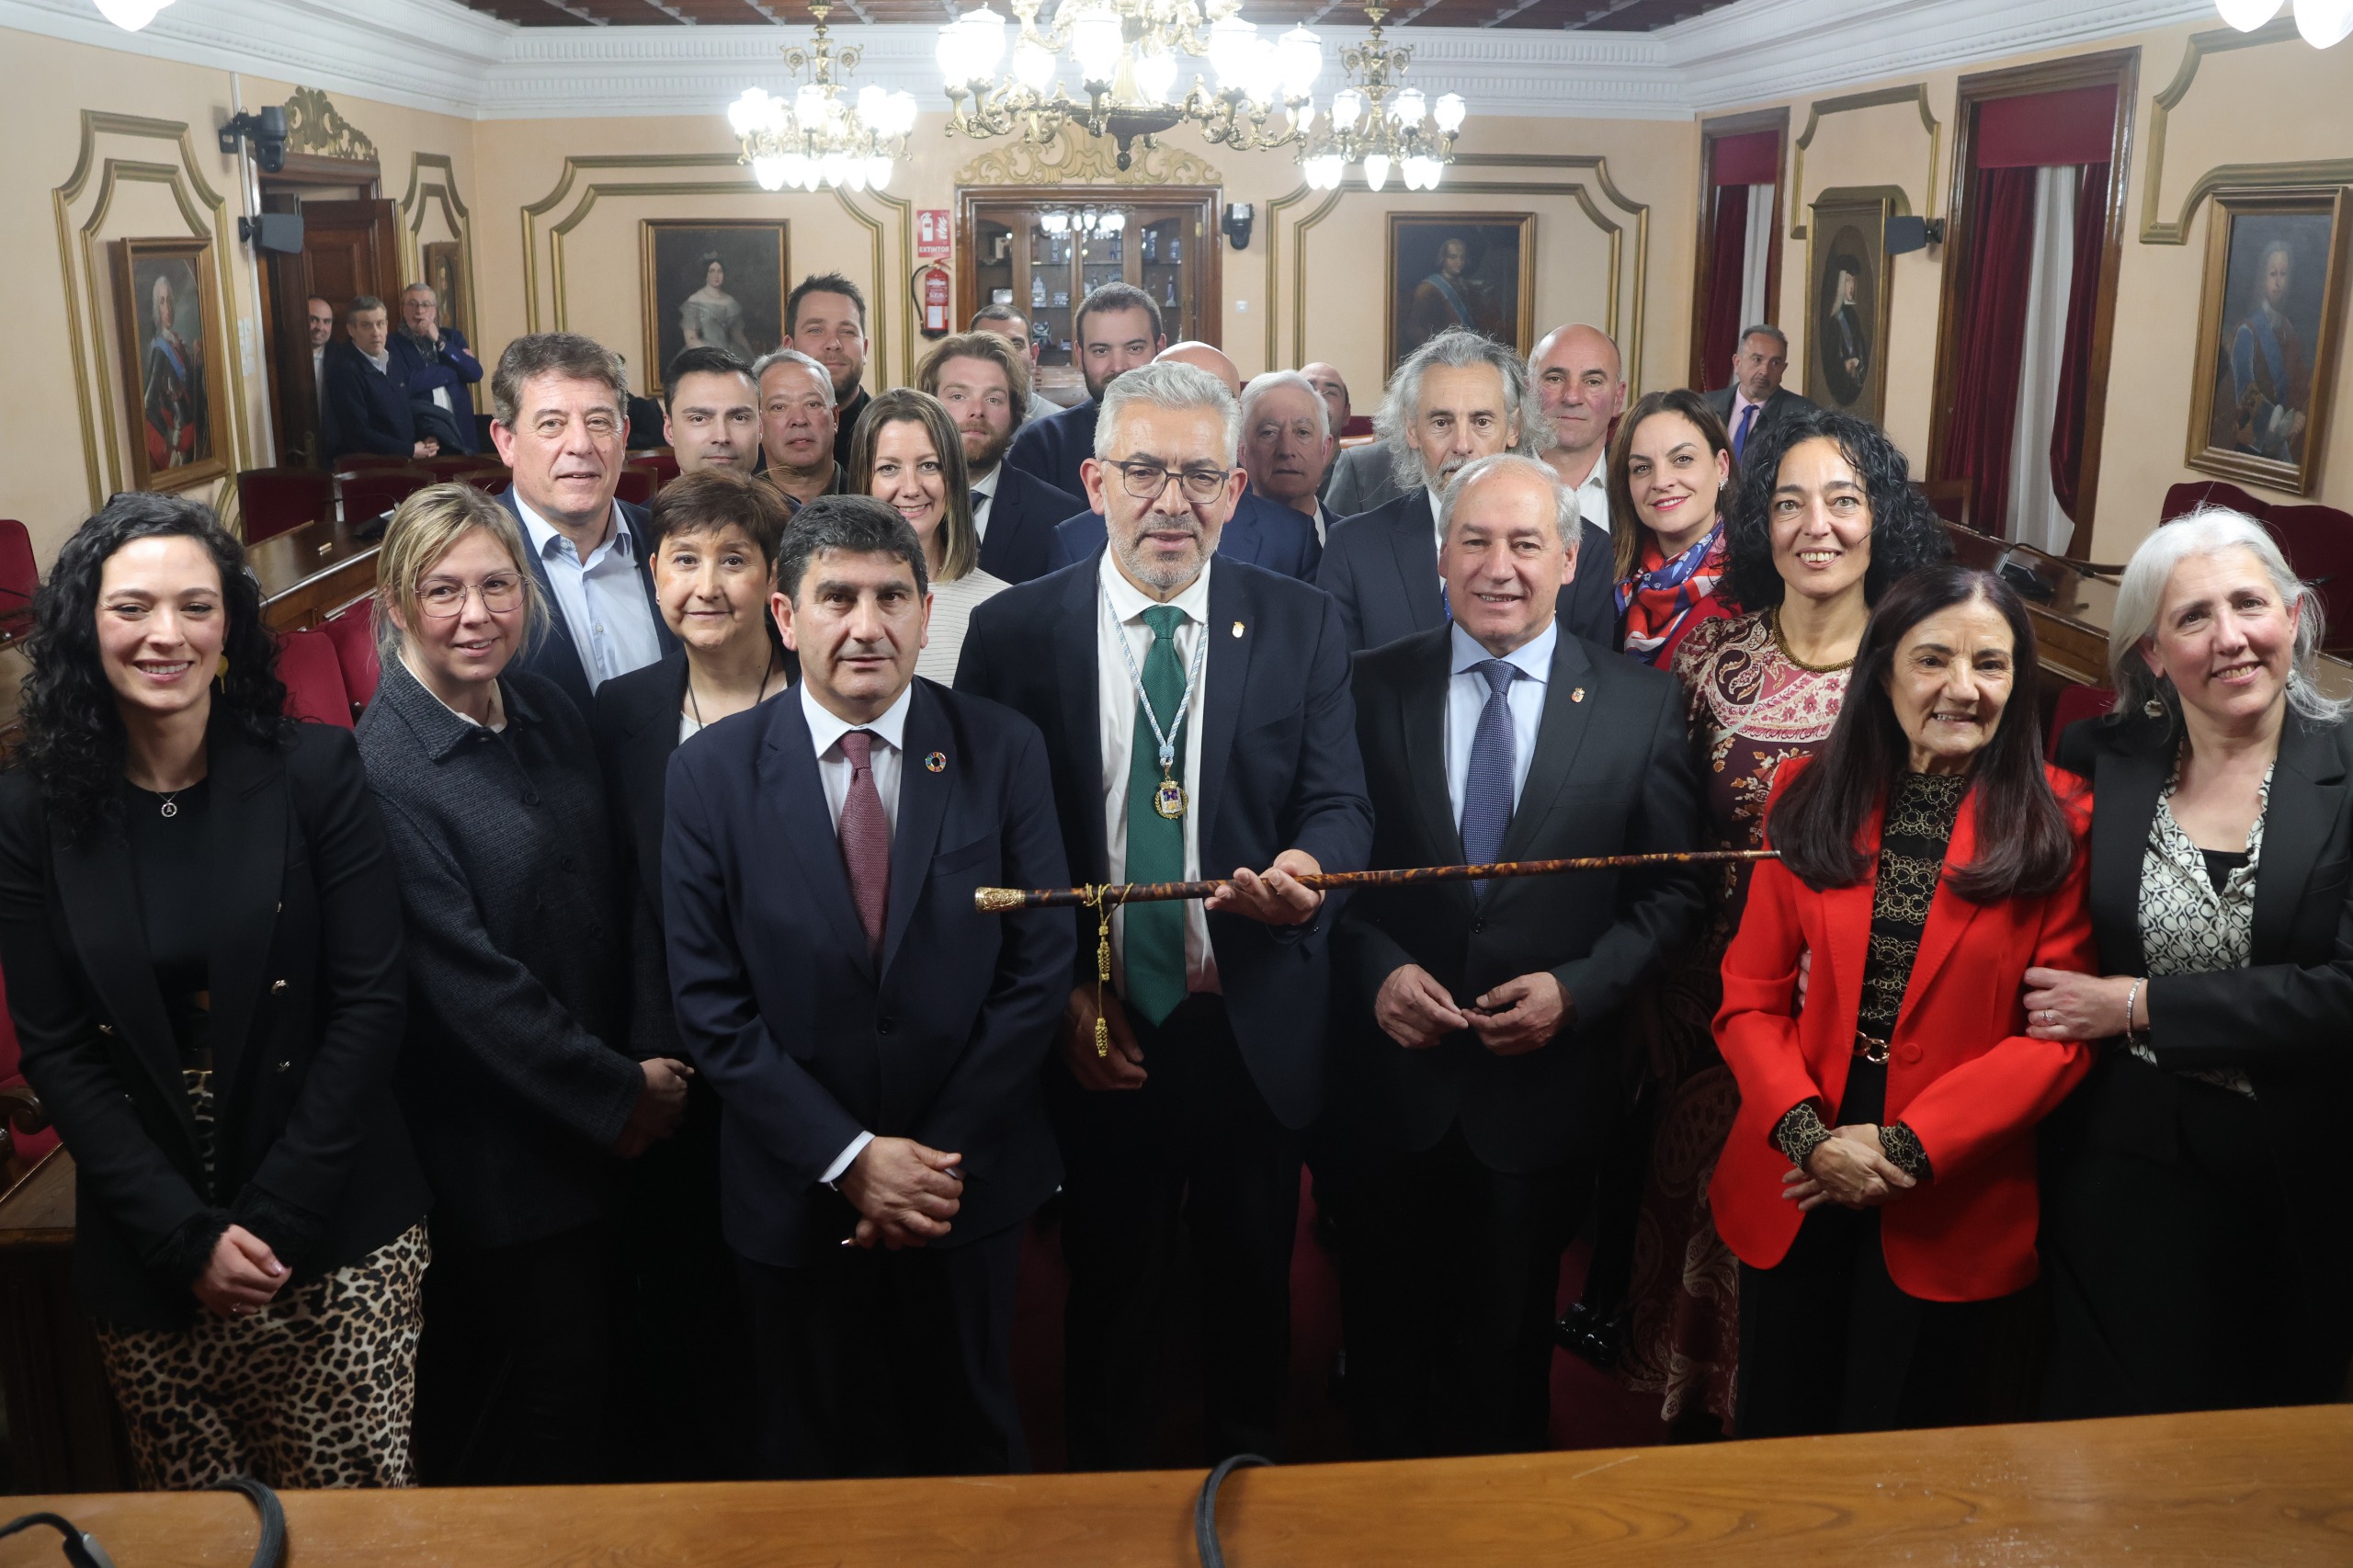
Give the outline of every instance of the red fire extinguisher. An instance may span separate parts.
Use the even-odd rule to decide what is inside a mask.
[[[911,281],[913,294],[919,312],[921,335],[935,338],[947,335],[951,329],[951,280],[949,269],[944,261],[933,260],[917,268]]]

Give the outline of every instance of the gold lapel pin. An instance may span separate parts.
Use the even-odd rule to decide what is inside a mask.
[[[1574,702],[1581,703],[1585,699],[1586,693],[1584,687],[1578,687],[1573,689],[1570,699]]]
[[[1244,622],[1238,620],[1233,623],[1230,635],[1238,640],[1244,636],[1245,628]]]
[[[927,770],[935,774],[944,771],[947,765],[947,759],[943,752],[935,751],[925,756],[924,763]]]

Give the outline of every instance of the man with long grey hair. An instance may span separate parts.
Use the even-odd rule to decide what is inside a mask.
[[[1440,333],[1409,357],[1392,380],[1374,425],[1405,493],[1373,511],[1343,521],[1333,528],[1316,582],[1338,602],[1353,649],[1363,650],[1446,623],[1449,613],[1438,565],[1439,501],[1447,484],[1466,463],[1503,450],[1540,457],[1552,443],[1552,431],[1519,355],[1495,340],[1464,329]],[[1614,646],[1616,611],[1608,570],[1597,564],[1609,559],[1608,536],[1587,521],[1579,545],[1567,552],[1568,571],[1580,560],[1597,564],[1563,583],[1560,610],[1563,624],[1580,638]]]

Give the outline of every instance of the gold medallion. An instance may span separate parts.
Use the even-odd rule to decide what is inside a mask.
[[[1164,778],[1155,790],[1154,802],[1156,812],[1165,819],[1175,821],[1182,818],[1187,809],[1187,797],[1182,786],[1170,778]]]

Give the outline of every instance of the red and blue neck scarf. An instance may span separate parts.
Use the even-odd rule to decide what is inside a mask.
[[[1654,536],[1645,540],[1637,574],[1615,585],[1616,605],[1624,624],[1623,652],[1664,669],[1693,610],[1714,595],[1728,564],[1723,524],[1720,521],[1703,538],[1670,561],[1664,558]]]

